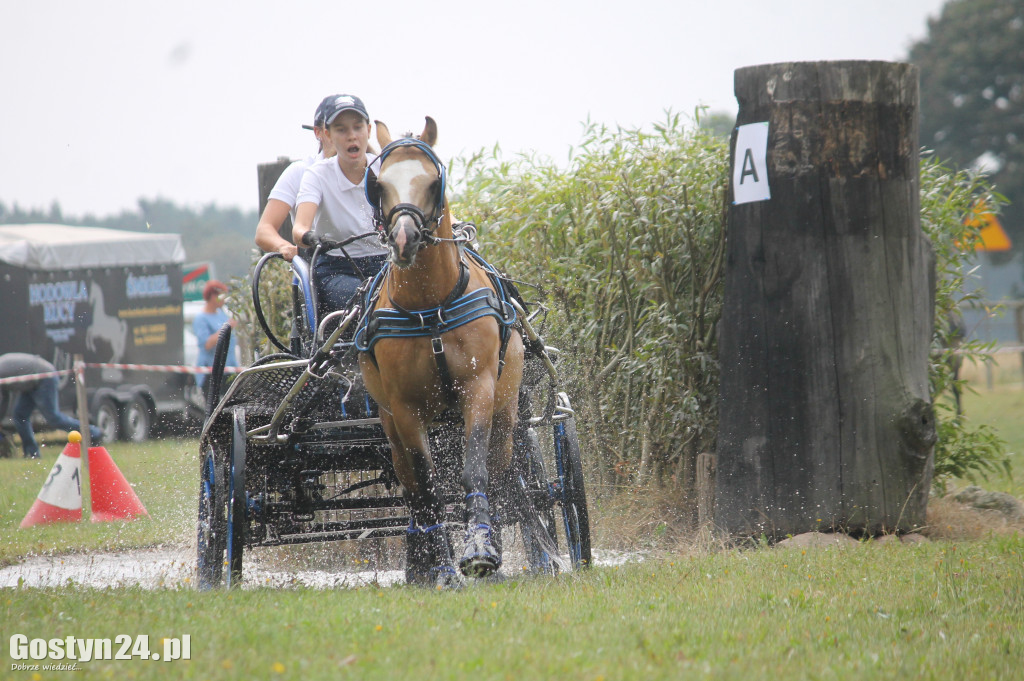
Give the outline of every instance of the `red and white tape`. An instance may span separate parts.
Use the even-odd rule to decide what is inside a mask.
[[[145,371],[163,373],[198,374],[209,374],[213,371],[212,367],[202,367],[169,365],[94,363],[84,363],[84,368],[95,368]],[[29,382],[45,378],[61,376],[74,373],[74,370],[55,370],[57,371],[22,375],[5,378],[0,378],[0,386],[10,384]],[[242,367],[224,367],[224,373],[239,373],[245,369]]]
[[[209,374],[213,371],[212,367],[200,367],[172,365],[131,364],[116,363],[85,363],[85,368],[99,368],[144,371],[171,373],[198,374]],[[224,373],[238,373],[244,369],[240,367],[224,367]]]
[[[0,385],[27,382],[55,376],[59,376],[72,373],[72,370],[62,370],[60,371],[48,372],[15,376],[6,378],[0,378]]]

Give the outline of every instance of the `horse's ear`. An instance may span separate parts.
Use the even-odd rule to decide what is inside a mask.
[[[392,140],[392,138],[388,128],[384,123],[376,119],[374,123],[376,127],[376,132],[377,140],[381,147],[382,148],[387,146]]]
[[[431,117],[427,116],[425,118],[425,127],[420,136],[420,140],[432,147],[436,143],[437,137],[437,126],[435,121]]]

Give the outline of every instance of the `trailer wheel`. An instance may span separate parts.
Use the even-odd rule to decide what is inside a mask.
[[[135,395],[125,407],[121,416],[121,431],[122,439],[132,442],[139,443],[146,441],[149,436],[152,424],[152,413],[146,399],[141,395]]]
[[[115,441],[120,436],[120,422],[121,416],[116,403],[112,398],[103,398],[97,403],[92,417],[93,423],[102,433],[102,442],[107,443]]]

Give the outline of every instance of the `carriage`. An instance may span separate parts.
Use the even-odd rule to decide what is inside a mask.
[[[266,253],[254,269],[252,291],[256,317],[277,353],[262,357],[234,377],[219,400],[210,399],[200,442],[201,475],[198,528],[198,576],[200,589],[237,585],[242,581],[244,557],[257,548],[311,543],[403,537],[410,547],[418,530],[396,470],[379,408],[362,385],[357,358],[360,351],[356,327],[367,315],[366,303],[357,302],[349,309],[323,314],[318,311],[312,265],[321,250],[316,246],[309,262],[298,256],[291,261],[293,317],[289,339],[278,339],[263,313],[258,287],[264,268],[281,255]],[[513,433],[512,457],[502,497],[490,500],[496,545],[521,545],[522,568],[532,573],[554,573],[587,567],[591,560],[590,528],[574,412],[556,371],[557,350],[545,345],[540,334],[546,313],[542,306],[509,297],[526,350],[518,401],[518,424]],[[428,425],[446,534],[455,544],[461,531],[470,534],[466,514],[471,495],[464,495],[460,479],[465,461],[466,439],[462,414],[448,409]],[[209,394],[220,395],[231,328],[226,325],[219,334]],[[455,227],[456,233],[472,237],[472,226]],[[411,565],[406,565],[407,582],[417,581]]]

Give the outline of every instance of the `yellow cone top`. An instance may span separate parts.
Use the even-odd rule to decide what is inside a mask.
[[[73,430],[68,433],[68,443],[78,444],[82,441],[82,437],[80,431]]]

